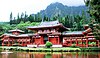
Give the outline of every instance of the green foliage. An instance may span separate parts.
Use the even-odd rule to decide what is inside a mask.
[[[0,24],[0,35],[5,34],[3,33],[9,32],[7,31],[12,29],[11,25],[7,24],[3,23],[5,24]]]
[[[88,21],[89,20],[85,18],[87,18],[86,11],[87,8],[85,6],[73,7],[64,6],[63,4],[59,3],[53,3],[55,4],[51,4],[51,5],[47,7],[48,8],[43,11],[40,11],[40,12],[36,14],[32,14],[28,16],[26,13],[26,12],[21,14],[20,16],[18,12],[18,15],[16,19],[11,21],[10,23],[15,24],[19,24],[22,20],[24,23],[28,21],[33,22],[49,21],[53,21],[57,20],[65,26],[65,27],[70,28],[74,28],[72,29],[76,31],[79,30],[83,30],[82,24],[86,24]],[[73,23],[76,22],[75,24]],[[72,26],[75,25],[74,27]]]
[[[32,22],[32,23],[29,21],[25,22],[25,24],[22,20],[15,28],[21,29],[22,30],[26,32],[24,33],[28,33],[28,30],[26,28],[29,26],[35,26],[39,24],[39,22]]]
[[[70,28],[71,28],[71,31],[78,31],[83,30],[83,26],[81,25],[88,23],[89,21],[87,18],[86,12],[87,11],[83,10],[87,8],[85,6],[73,7],[69,7],[65,6],[60,3],[56,3],[54,4],[55,6],[50,5],[53,7],[53,10],[52,8],[47,7],[47,9],[46,10],[48,9],[49,11],[46,11],[47,12],[46,14],[44,13],[39,12],[39,13],[33,15],[29,15],[29,17],[26,12],[25,10],[25,12],[20,14],[18,12],[17,18],[15,18],[15,16],[13,20],[13,14],[11,12],[10,17],[10,23],[9,21],[10,25],[7,27],[8,26],[4,27],[3,28],[5,31],[3,32],[7,32],[9,29],[13,29],[18,28],[26,32],[27,34],[28,30],[25,28],[28,26],[32,26],[40,24],[37,22],[46,21],[52,21],[59,20],[59,22],[63,24],[65,27]],[[61,12],[59,12],[59,9],[61,9]],[[80,11],[76,9],[82,9]],[[50,12],[50,9],[52,9],[52,10]],[[82,12],[79,14],[77,13]],[[67,9],[62,9],[65,8]],[[58,11],[53,11],[56,10]],[[49,17],[48,15],[49,13]],[[2,30],[2,26],[1,28]],[[57,9],[54,9],[55,8]],[[73,13],[70,13],[71,12]],[[62,13],[64,14],[61,14]]]
[[[94,20],[99,23],[100,23],[100,15],[99,17],[100,13],[100,1],[98,0],[87,0],[85,1],[87,6],[88,6],[89,9],[88,12],[90,15],[92,20]]]
[[[96,42],[93,42],[90,44],[95,45],[96,45]]]
[[[30,26],[35,26],[39,24],[39,22],[32,22],[32,23],[28,21],[24,23],[22,20],[20,23],[16,25],[14,24],[11,25],[7,23],[4,23],[0,24],[0,35],[1,35],[8,32],[9,30],[16,29],[17,28],[22,30],[25,31],[26,34],[28,32],[27,27]]]
[[[52,43],[48,41],[46,43],[46,47],[49,48],[52,46]]]
[[[89,8],[88,13],[90,14],[91,18],[91,25],[89,26],[92,26],[93,32],[95,36],[96,39],[100,40],[100,0],[87,0],[85,1],[88,8]],[[98,24],[96,25],[94,27],[94,24]]]
[[[80,48],[74,44],[71,45],[73,46],[69,46],[72,48]]]
[[[93,48],[89,47],[87,48],[81,48],[80,47],[81,51],[85,52],[89,51],[92,52],[96,52],[100,51],[100,48],[96,47],[91,47]]]

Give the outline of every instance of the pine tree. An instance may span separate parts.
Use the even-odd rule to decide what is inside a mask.
[[[93,27],[93,32],[97,40],[98,38],[100,41],[100,0],[84,0],[86,4],[87,7],[89,8],[88,13],[89,13],[91,18],[90,17],[91,21],[92,22],[89,24],[93,26],[92,29]],[[96,26],[94,26],[94,25],[95,25]]]
[[[10,25],[12,25],[12,18],[13,20],[12,11],[10,14]]]

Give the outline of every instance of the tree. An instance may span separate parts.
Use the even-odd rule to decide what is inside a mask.
[[[41,22],[42,21],[41,14],[39,12],[37,15],[38,18],[38,22]]]
[[[100,41],[100,0],[84,0],[84,2],[85,2],[87,7],[89,8],[88,13],[89,13],[91,18],[90,17],[91,21],[91,24],[89,25],[94,24],[92,25],[96,24],[94,28],[93,26],[93,32],[97,40],[98,38]]]
[[[29,21],[25,22],[25,24],[22,20],[19,24],[18,23],[14,29],[17,28],[22,30],[25,31],[26,34],[28,31],[26,28],[28,27],[26,26],[31,26],[38,25],[40,23],[38,22],[32,22],[32,23]]]
[[[48,21],[48,17],[46,15],[43,17],[43,21]]]
[[[82,24],[83,19],[82,21],[82,16],[77,15],[77,16],[74,17],[74,21],[72,31],[78,31],[83,30],[83,25],[82,27],[83,23]]]
[[[26,12],[25,10],[24,21],[25,23],[27,21],[28,15],[27,16]]]
[[[10,25],[12,25],[12,18],[13,20],[12,11],[10,14]]]
[[[31,15],[30,15],[27,20],[31,22],[34,22],[34,17]]]
[[[52,46],[52,43],[48,41],[46,43],[46,47],[49,48]]]

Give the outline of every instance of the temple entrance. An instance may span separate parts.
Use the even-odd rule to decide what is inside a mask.
[[[48,40],[48,36],[46,35],[44,35],[44,43],[45,45]]]

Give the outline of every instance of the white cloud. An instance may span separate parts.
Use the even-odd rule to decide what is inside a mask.
[[[34,13],[40,12],[39,11],[44,9],[50,4],[53,2],[60,2],[66,5],[72,6],[75,5],[75,6],[79,5],[83,5],[84,4],[83,0],[0,0],[0,21],[9,21],[9,16],[12,11],[13,15],[13,16],[17,16],[18,13],[22,14],[21,13],[26,11],[28,15],[29,14]]]

